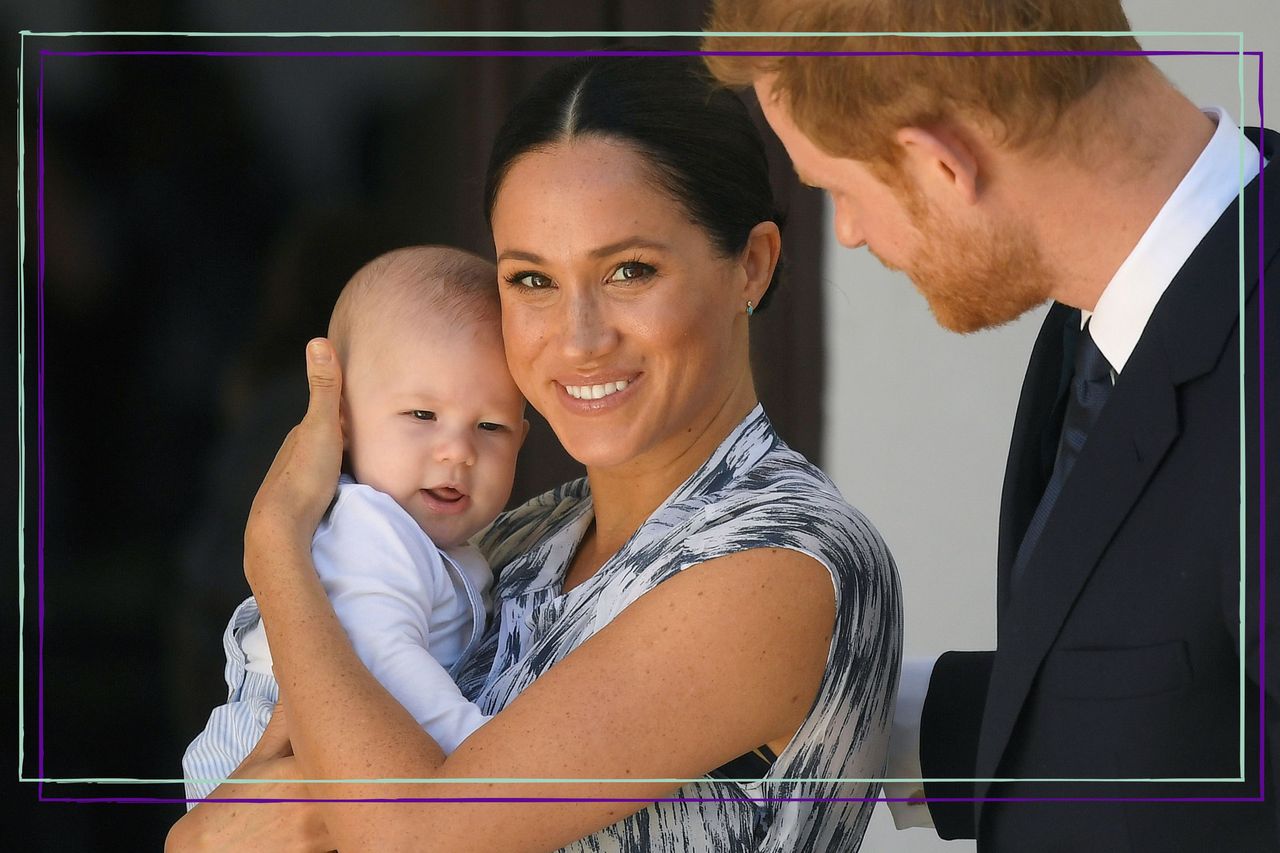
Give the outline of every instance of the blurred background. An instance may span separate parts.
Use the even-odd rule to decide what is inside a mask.
[[[145,779],[178,778],[183,748],[224,694],[219,637],[232,608],[248,593],[240,567],[240,539],[250,499],[281,439],[306,406],[301,345],[324,330],[333,299],[354,269],[383,250],[412,243],[448,243],[492,256],[479,202],[488,145],[509,105],[552,60],[406,57],[46,56],[43,62],[43,179],[36,153],[40,50],[377,51],[463,49],[595,49],[621,46],[614,38],[523,39],[166,37],[121,35],[26,38],[23,132],[0,135],[0,157],[16,167],[21,137],[25,164],[25,419],[24,764],[25,777]],[[909,282],[863,253],[834,248],[821,194],[797,186],[784,155],[767,129],[779,198],[791,217],[785,238],[788,278],[769,309],[752,326],[760,394],[785,439],[823,467],[882,530],[900,566],[906,599],[908,654],[991,646],[996,509],[1012,411],[1039,313],[993,333],[959,338],[939,331]],[[215,0],[152,0],[140,3],[15,0],[0,10],[9,69],[19,67],[19,31],[313,32],[698,30],[705,4],[683,0],[456,4],[369,0],[356,15],[338,3],[229,4]],[[158,849],[182,805],[37,803],[34,784],[16,789],[23,849]],[[1280,50],[1276,12],[1267,0],[1229,0],[1209,12],[1185,2],[1126,2],[1135,30],[1245,30],[1247,48]],[[1200,57],[1161,62],[1196,100],[1241,112],[1236,59]],[[514,502],[580,473],[539,422],[522,457]],[[45,785],[45,797],[180,797],[179,784],[84,784]],[[863,850],[965,850],[921,830],[895,834],[881,806]],[[36,587],[36,373],[43,369],[43,591]],[[1147,48],[1235,49],[1235,39],[1143,39]],[[38,209],[44,212],[44,294],[38,294]],[[18,329],[18,300],[0,300],[2,328]],[[626,46],[694,48],[695,41],[627,39]],[[18,234],[17,206],[4,207],[0,226]],[[37,329],[44,343],[44,366],[37,364]],[[17,239],[4,246],[17,268]]]

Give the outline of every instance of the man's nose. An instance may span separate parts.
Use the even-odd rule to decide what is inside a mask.
[[[856,217],[852,216],[844,206],[832,198],[834,230],[837,240],[842,246],[853,249],[859,248],[866,245],[865,232]]]

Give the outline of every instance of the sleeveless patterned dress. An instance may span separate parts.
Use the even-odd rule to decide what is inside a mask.
[[[624,546],[589,579],[563,594],[562,581],[576,548],[594,516],[586,479],[571,482],[499,517],[478,542],[496,572],[494,620],[478,650],[462,667],[458,685],[487,714],[496,714],[536,678],[609,623],[639,597],[686,568],[728,554],[761,547],[792,549],[813,557],[829,569],[836,594],[836,618],[828,660],[815,703],[798,732],[762,779],[745,783],[710,777],[681,786],[672,796],[681,802],[657,802],[564,849],[578,853],[670,851],[813,853],[857,850],[875,803],[848,800],[876,797],[883,770],[900,664],[902,615],[896,570],[886,546],[868,521],[846,503],[828,477],[783,443],[758,405],[694,474],[670,495]]]

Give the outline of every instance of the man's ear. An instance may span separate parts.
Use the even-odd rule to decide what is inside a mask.
[[[940,126],[935,128],[903,127],[896,132],[895,139],[904,151],[902,168],[910,173],[916,185],[922,189],[926,196],[943,198],[950,194],[953,199],[967,205],[972,205],[978,200],[979,160],[971,143],[960,134]]]

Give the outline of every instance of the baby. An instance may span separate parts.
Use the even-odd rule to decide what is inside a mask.
[[[510,497],[517,453],[529,427],[523,417],[524,401],[506,366],[501,335],[496,274],[493,265],[460,250],[425,246],[394,250],[370,262],[353,276],[335,304],[328,332],[343,367],[342,421],[346,443],[345,470],[334,501],[312,540],[313,562],[338,616],[365,665],[448,754],[488,718],[458,692],[449,672],[480,640],[489,610],[492,575],[486,562],[468,540],[496,517]],[[190,744],[182,760],[188,798],[205,798],[247,755],[263,732],[278,696],[267,638],[252,597],[235,611],[224,635],[228,703],[214,710],[203,732]]]

